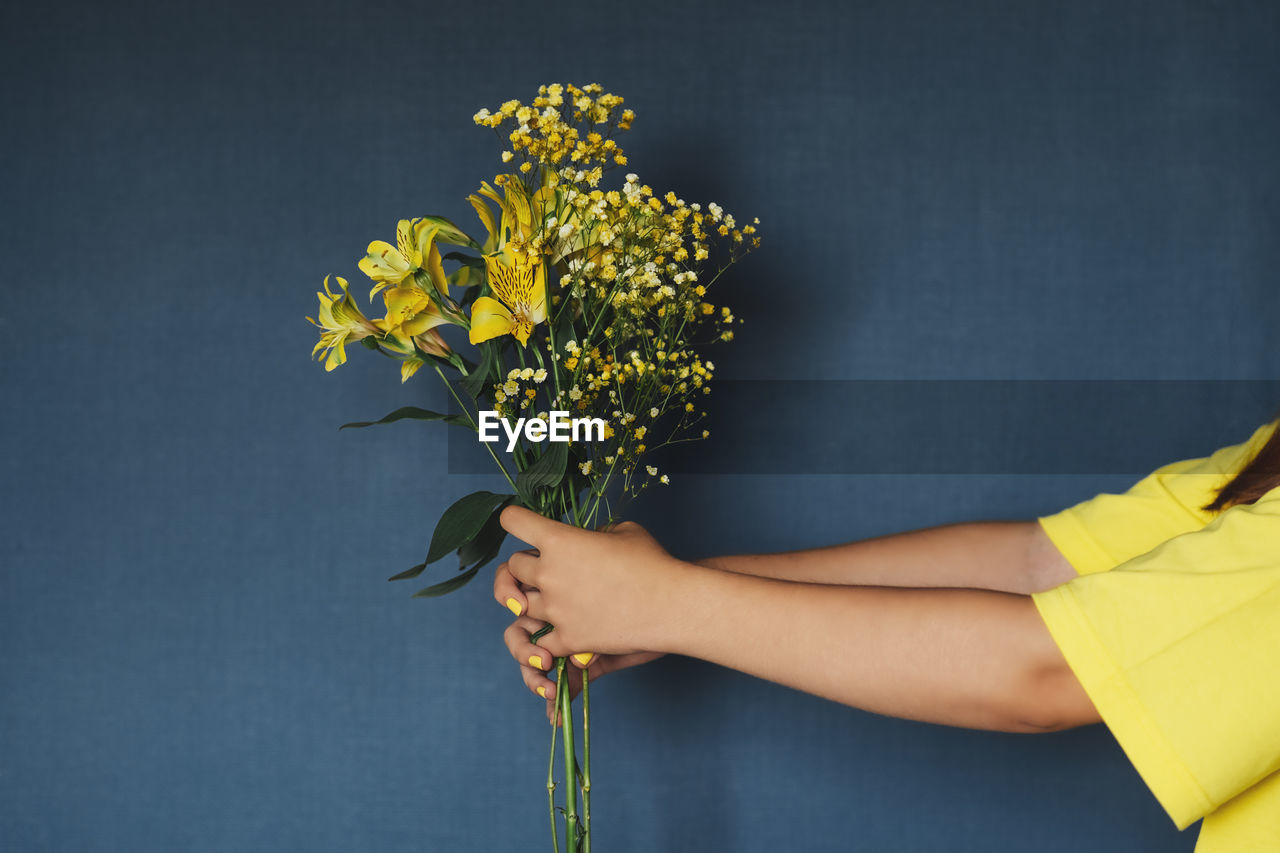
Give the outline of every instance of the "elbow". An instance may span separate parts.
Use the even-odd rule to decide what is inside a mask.
[[[1015,698],[1008,709],[1006,730],[1019,733],[1040,733],[1055,732],[1100,722],[1101,718],[1079,681],[1055,646],[1052,654],[1032,667],[1020,678],[1020,686],[1015,692]]]
[[[1101,717],[1029,598],[1019,602],[1020,630],[1016,631],[1017,649],[1005,670],[1010,676],[1005,682],[1004,722],[1006,731],[1029,733],[1054,732],[1100,722]]]
[[[1065,717],[1055,714],[1050,710],[1035,710],[1012,717],[1004,730],[1013,733],[1036,734],[1061,731],[1075,727],[1080,724],[1068,721]]]

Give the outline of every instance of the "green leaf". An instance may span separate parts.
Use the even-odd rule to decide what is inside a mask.
[[[440,413],[417,407],[409,406],[395,410],[377,421],[348,423],[343,425],[338,429],[367,427],[374,425],[389,423],[404,419],[410,419],[426,421],[438,420],[453,424],[467,425],[466,419],[459,415]]]
[[[513,495],[497,494],[486,491],[478,491],[460,499],[448,508],[441,517],[434,531],[425,563],[430,564],[469,543],[480,533],[494,509],[512,499]]]
[[[460,568],[475,564],[483,565],[497,556],[507,535],[500,522],[500,514],[509,501],[505,501],[492,511],[487,521],[476,536],[458,549]]]
[[[473,303],[480,293],[481,285],[471,285],[464,289],[458,303],[460,308],[465,308]]]
[[[566,469],[568,453],[567,442],[548,442],[549,446],[543,451],[542,455],[516,477],[516,488],[526,506],[536,506],[534,495],[538,489],[555,486],[562,480]]]
[[[457,252],[450,252],[442,256],[444,260],[449,260],[456,261],[466,266],[481,270],[485,270],[485,264],[482,258],[477,257]]]
[[[460,381],[461,388],[474,400],[478,400],[490,380],[490,374],[497,359],[497,345],[487,340],[479,345],[482,357],[479,365]]]
[[[507,534],[500,524],[500,512],[515,496],[497,495],[503,499],[491,512],[478,533],[469,541],[457,549],[460,560],[459,570],[466,569],[459,575],[418,591],[413,597],[438,597],[458,589],[471,580],[479,569],[495,558],[500,552]],[[428,563],[424,562],[390,579],[394,580],[417,577],[425,568]]]
[[[388,581],[394,581],[414,578],[421,574],[424,570],[427,564],[425,562],[414,566],[389,578]]]
[[[412,597],[439,597],[459,589],[471,580],[479,569],[481,565],[476,565],[465,572],[447,580],[425,588],[414,593]]]

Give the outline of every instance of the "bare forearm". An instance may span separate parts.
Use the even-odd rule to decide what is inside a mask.
[[[1060,557],[1045,543],[1043,533],[1035,521],[961,523],[910,531],[840,545],[776,554],[720,556],[699,560],[697,564],[739,574],[816,584],[985,589],[1026,594],[1047,587],[1044,579],[1046,563]],[[1074,573],[1064,563],[1057,567],[1049,587],[1070,578]]]
[[[1074,680],[1029,598],[1013,594],[965,589],[898,589],[785,582],[691,567],[675,573],[661,618],[654,620],[656,648],[697,657],[872,712],[947,725],[1010,731],[1037,731],[1094,721],[1092,705]]]
[[[515,582],[505,592],[520,590],[530,627],[549,621],[556,626],[531,653],[544,648],[557,658],[587,650],[618,655],[643,650],[690,655],[873,712],[950,725],[1013,731],[1039,731],[1097,721],[1097,714],[1054,643],[1031,598],[1017,594],[967,589],[903,589],[788,582],[707,568],[675,559],[640,526],[626,521],[602,532],[586,531],[545,518],[525,508],[508,505],[500,516],[504,529],[534,547],[513,553],[505,565]]]

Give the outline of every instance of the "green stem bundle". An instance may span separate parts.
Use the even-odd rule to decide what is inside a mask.
[[[580,853],[579,836],[581,830],[578,805],[577,765],[571,711],[571,701],[567,669],[568,665],[567,658],[556,659],[557,679],[557,691],[556,696],[557,716],[563,729],[563,747],[565,775],[570,782],[566,791],[566,853]]]

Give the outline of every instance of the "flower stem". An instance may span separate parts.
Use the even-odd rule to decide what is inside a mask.
[[[582,671],[582,683],[583,729],[582,736],[583,742],[582,785],[583,811],[583,823],[584,833],[582,849],[582,853],[590,853],[591,848],[590,829],[590,791],[591,787],[590,766],[589,705],[588,669],[584,667]]]
[[[579,849],[577,836],[579,823],[577,804],[576,765],[569,685],[566,669],[567,658],[557,658],[557,706],[563,734],[566,787],[566,853],[578,853]]]
[[[546,786],[548,795],[550,824],[554,852],[559,853],[558,826],[556,817],[554,793],[557,786],[554,779],[554,763],[556,751],[557,728],[552,720],[551,729],[551,745]]]
[[[454,390],[452,385],[438,365],[434,365],[435,369],[451,395],[467,419],[472,430],[478,430],[476,420]],[[514,492],[516,488],[515,483],[506,468],[493,451],[488,442],[482,442]]]

